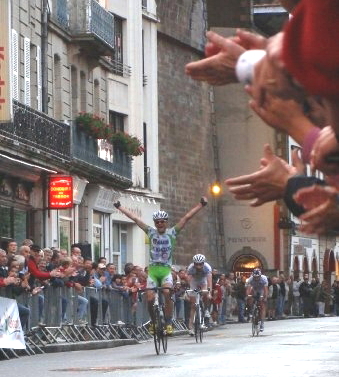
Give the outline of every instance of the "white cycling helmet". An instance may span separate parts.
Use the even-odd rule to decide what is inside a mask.
[[[193,263],[204,263],[206,259],[204,255],[200,254],[195,254],[197,255],[194,255],[192,259]]]
[[[261,270],[259,268],[255,268],[252,273],[252,276],[256,277],[260,277],[261,275]]]
[[[168,213],[164,211],[158,211],[153,213],[153,219],[154,221],[157,220],[161,219],[166,220],[168,220]]]

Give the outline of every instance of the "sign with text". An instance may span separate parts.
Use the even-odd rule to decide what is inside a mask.
[[[0,297],[0,348],[25,349],[26,347],[24,338],[24,334],[21,326],[18,309],[17,302],[14,300]]]
[[[73,182],[72,177],[68,176],[59,177],[50,177],[49,180],[48,193],[49,203],[48,205],[49,209],[58,209],[73,208]]]
[[[11,121],[12,117],[11,85],[10,80],[10,65],[11,61],[10,52],[10,24],[11,20],[10,13],[10,0],[0,0],[0,122],[7,122]]]

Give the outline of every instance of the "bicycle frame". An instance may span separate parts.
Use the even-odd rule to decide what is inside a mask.
[[[252,307],[252,336],[259,336],[260,330],[259,323],[261,320],[261,302],[262,296],[258,297],[257,295],[254,299]],[[253,296],[248,296],[251,297]]]
[[[139,295],[143,291],[151,290],[154,291],[154,301],[152,306],[153,310],[152,311],[151,318],[153,326],[153,337],[155,348],[157,355],[161,354],[160,353],[161,345],[164,353],[168,352],[167,351],[167,335],[165,327],[166,327],[165,319],[164,306],[164,299],[162,291],[165,289],[171,290],[171,288],[154,287],[156,288],[147,288],[139,291]]]

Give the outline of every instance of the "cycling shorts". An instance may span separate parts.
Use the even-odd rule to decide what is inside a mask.
[[[148,269],[147,288],[151,288],[160,287],[166,284],[167,286],[172,287],[173,285],[173,280],[171,271],[171,267],[166,265],[150,265]]]
[[[190,282],[190,289],[192,290],[200,288],[202,290],[206,290],[207,288],[207,277],[205,277],[201,279],[196,279],[192,278]],[[188,294],[190,295],[188,296],[192,296],[196,295],[192,292]]]

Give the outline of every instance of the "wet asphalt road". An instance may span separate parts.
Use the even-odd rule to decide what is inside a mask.
[[[252,337],[250,333],[250,324],[230,324],[216,328],[206,334],[202,344],[196,344],[195,340],[187,335],[169,339],[167,354],[156,356],[152,340],[141,344],[98,350],[78,351],[21,357],[7,361],[1,361],[1,371],[3,376],[41,377],[45,376],[74,377],[95,376],[152,377],[193,377],[197,376],[250,377],[328,377],[339,376],[339,317],[324,317],[326,318],[288,319],[266,323],[265,330],[259,337]]]

